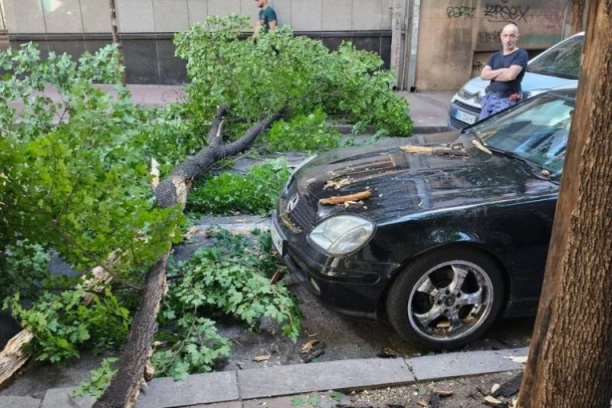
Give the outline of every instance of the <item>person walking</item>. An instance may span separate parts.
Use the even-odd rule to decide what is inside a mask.
[[[273,8],[268,5],[268,0],[255,0],[257,5],[260,9],[259,14],[259,19],[256,24],[254,31],[254,37],[258,37],[257,36],[262,29],[266,32],[276,29],[277,25],[277,17],[275,12]]]
[[[482,102],[482,108],[480,116],[481,120],[502,110],[517,103],[522,94],[521,84],[527,65],[528,59],[528,55],[526,51],[517,47],[517,43],[520,36],[518,26],[512,23],[505,26],[500,35],[502,43],[503,49],[492,54],[484,68],[482,69],[480,77],[484,80],[490,80],[490,84],[486,89],[486,94]]]

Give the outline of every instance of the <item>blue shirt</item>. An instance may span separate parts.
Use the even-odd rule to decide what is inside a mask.
[[[269,6],[264,9],[259,11],[259,20],[261,21],[263,20],[262,28],[266,32],[270,30],[270,22],[277,21],[277,17],[275,12],[272,8],[272,7]]]
[[[492,80],[489,86],[489,90],[495,92],[509,94],[521,91],[521,82],[524,76],[528,61],[528,55],[526,51],[522,49],[519,49],[507,55],[503,55],[503,51],[496,52],[491,55],[487,63],[494,71],[501,68],[508,68],[512,65],[517,65],[523,68],[515,80],[506,82]]]

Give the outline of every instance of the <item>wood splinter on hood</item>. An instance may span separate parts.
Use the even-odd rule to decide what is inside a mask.
[[[462,144],[453,144],[455,145],[441,146],[429,146],[409,145],[405,145],[400,147],[401,150],[407,153],[411,153],[431,155],[446,155],[465,156],[467,155]]]
[[[332,205],[343,204],[350,201],[359,201],[370,197],[372,194],[371,190],[367,190],[362,192],[357,193],[343,196],[335,196],[328,198],[319,200],[319,203],[323,205]]]

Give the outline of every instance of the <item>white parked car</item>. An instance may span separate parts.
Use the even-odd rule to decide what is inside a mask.
[[[525,99],[549,90],[576,87],[578,81],[584,37],[584,31],[568,38],[553,46],[529,61],[521,86]],[[481,101],[485,94],[485,90],[490,81],[483,80],[479,77],[475,77],[466,83],[458,93],[452,98],[449,113],[449,126],[453,128],[462,129],[478,121],[481,109]]]

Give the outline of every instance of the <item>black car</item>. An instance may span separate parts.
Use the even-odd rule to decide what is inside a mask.
[[[575,101],[575,90],[551,92],[537,96],[461,131],[416,137],[405,146],[383,150],[372,147],[334,151],[316,156],[296,170],[282,193],[272,219],[272,237],[278,251],[289,267],[322,302],[344,314],[373,318],[385,316],[404,340],[432,349],[459,347],[483,334],[498,316],[525,316],[535,314],[542,283],[570,123]],[[330,197],[339,197],[340,204],[325,204]]]

